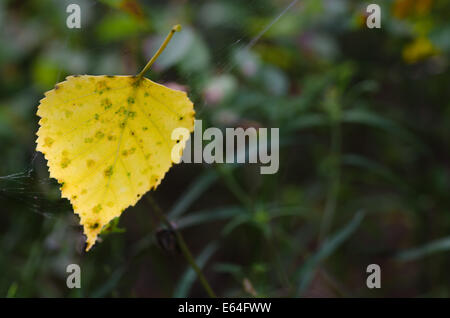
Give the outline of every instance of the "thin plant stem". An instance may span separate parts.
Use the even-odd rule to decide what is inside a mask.
[[[333,162],[332,163],[332,169],[330,183],[326,203],[325,210],[320,230],[319,239],[320,244],[325,239],[331,226],[334,216],[336,208],[340,184],[340,172],[341,140],[341,129],[339,120],[332,123],[331,134],[331,154]]]
[[[156,60],[164,50],[170,41],[174,33],[180,31],[181,29],[181,25],[177,24],[178,25],[174,25],[162,44],[155,54],[153,56],[142,70],[137,76],[137,79],[140,80],[143,76],[150,68],[154,63]]]
[[[276,248],[273,243],[274,235],[273,236],[272,231],[271,229],[270,237],[265,237],[266,240],[268,245],[269,251],[272,256],[273,261],[277,272],[278,277],[280,281],[286,288],[289,292],[292,290],[292,285],[288,277],[287,272],[283,267],[281,262],[279,253],[278,253]]]
[[[180,232],[172,225],[160,208],[154,199],[148,194],[146,197],[156,215],[175,235],[178,244],[184,256],[196,273],[201,283],[208,295],[212,298],[216,298],[216,295],[212,289],[206,278],[197,264]]]

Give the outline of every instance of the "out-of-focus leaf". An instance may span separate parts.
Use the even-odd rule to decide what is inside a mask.
[[[97,27],[96,32],[97,36],[100,41],[107,42],[117,41],[134,36],[140,33],[140,32],[148,30],[146,24],[142,23],[126,13],[122,13],[118,12],[111,15],[105,16],[102,21],[100,21]]]
[[[187,227],[198,225],[204,223],[221,220],[234,217],[235,216],[245,212],[244,208],[236,207],[228,207],[224,208],[221,208],[209,210],[204,211],[195,213],[190,213],[189,215],[179,219],[176,223],[178,228],[182,228]]]
[[[402,262],[412,261],[423,258],[436,253],[441,252],[445,252],[450,250],[450,237],[446,237],[431,242],[419,247],[415,248],[408,249],[400,252],[395,256],[395,259]]]
[[[278,96],[285,95],[289,87],[289,82],[286,76],[282,71],[277,68],[273,67],[266,67],[261,70],[261,79],[266,90],[272,94]],[[272,108],[277,108],[274,104]]]
[[[249,26],[252,36],[258,36],[259,33],[270,25],[266,32],[261,35],[265,38],[277,38],[285,36],[291,36],[295,35],[299,33],[302,21],[297,14],[286,11],[283,15],[281,11],[279,17],[275,23],[273,17],[256,17],[249,20]],[[275,17],[276,19],[278,16],[277,14]],[[295,10],[292,7],[291,10]]]
[[[193,202],[199,198],[218,178],[218,173],[214,170],[207,170],[193,182],[181,196],[180,196],[171,209],[168,214],[170,218],[174,218],[179,216],[185,212]]]
[[[190,266],[185,272],[176,287],[174,292],[173,297],[178,298],[183,298],[188,296],[191,288],[197,277],[197,275],[193,269]],[[217,242],[213,241],[207,245],[204,249],[196,259],[196,264],[202,269],[206,263],[210,258],[216,251],[218,247]]]
[[[347,225],[325,241],[318,251],[308,259],[298,272],[299,282],[297,293],[300,294],[304,292],[308,286],[313,277],[313,275],[317,266],[339,248],[345,240],[349,238],[355,231],[361,223],[364,217],[365,213],[360,211],[361,212],[357,212],[353,218]]]
[[[243,271],[241,266],[239,265],[228,263],[219,263],[215,265],[214,266],[214,270],[220,273],[225,273],[233,275],[236,279],[241,279],[243,276]]]
[[[308,128],[328,125],[328,121],[325,115],[321,114],[317,114],[311,113],[313,114],[307,114],[299,116],[299,118],[296,118],[289,122],[288,122],[286,129],[293,130],[303,129]]]
[[[238,6],[231,2],[214,2],[210,1],[212,2],[207,2],[200,8],[199,13],[199,21],[206,25],[208,27],[220,27],[224,25],[228,25],[234,27],[240,26],[245,19],[247,13],[242,6]]]
[[[196,33],[192,45],[188,51],[185,55],[183,60],[181,60],[180,65],[180,70],[186,74],[194,73],[202,71],[206,71],[211,61],[211,57],[210,54],[209,49],[202,38]]]
[[[342,116],[342,121],[346,123],[352,123],[363,124],[379,128],[394,134],[403,139],[420,146],[424,146],[421,143],[414,135],[391,120],[365,109],[353,109],[343,111]]]
[[[349,165],[366,169],[367,171],[372,172],[383,177],[396,185],[405,187],[406,186],[402,180],[393,173],[387,168],[381,165],[374,161],[359,155],[349,154],[342,156],[342,163],[345,165]]]
[[[221,76],[214,77],[210,80],[204,90],[204,94],[206,102],[210,104],[217,104],[224,101],[228,97],[234,93],[238,86],[238,84],[234,77],[228,74],[220,75]]]
[[[91,294],[90,297],[95,298],[100,298],[104,297],[114,289],[119,284],[120,280],[125,272],[125,268],[121,267],[113,272],[113,274],[108,277],[108,279]]]
[[[233,56],[233,61],[238,67],[242,74],[248,77],[255,76],[261,66],[261,62],[258,56],[251,50],[241,48],[234,51]]]
[[[234,218],[224,227],[222,231],[222,235],[225,236],[229,235],[234,229],[243,224],[251,221],[252,219],[252,215],[248,213],[243,214],[239,215],[238,215]]]
[[[18,284],[15,282],[13,282],[9,288],[6,295],[6,298],[14,298],[16,295],[18,288]]]
[[[39,87],[41,89],[48,89],[54,86],[54,84],[58,81],[58,77],[61,71],[61,66],[55,62],[51,60],[45,59],[38,59],[34,65],[33,64],[33,69],[32,73],[34,81]]]

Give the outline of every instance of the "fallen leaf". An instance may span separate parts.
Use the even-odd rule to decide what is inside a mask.
[[[70,200],[75,213],[79,215],[87,240],[87,251],[95,244],[98,235],[111,220],[119,216],[128,206],[134,206],[146,192],[157,187],[173,163],[171,155],[172,149],[179,141],[171,139],[172,131],[180,127],[193,131],[195,113],[192,104],[185,92],[171,89],[156,83],[142,76],[151,64],[150,62],[138,76],[70,76],[63,82],[57,84],[54,89],[45,93],[45,97],[40,102],[37,113],[40,118],[37,142],[37,150],[43,153],[46,159],[51,177],[56,179],[61,185],[61,196]],[[174,27],[156,57],[161,53],[171,36],[178,28]],[[186,141],[181,140],[183,150]]]

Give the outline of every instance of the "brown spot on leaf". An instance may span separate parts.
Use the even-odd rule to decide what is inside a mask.
[[[106,98],[101,101],[101,106],[104,107],[105,111],[106,110],[112,107],[112,103],[110,99],[108,98]]]
[[[104,137],[104,133],[100,131],[97,131],[95,135],[96,138],[98,139],[102,139]]]
[[[112,176],[113,172],[113,168],[114,167],[110,166],[106,169],[105,169],[104,173],[105,177],[109,177]]]
[[[63,169],[67,167],[70,163],[70,161],[67,157],[63,157],[65,158],[62,158],[61,162],[61,166]]]
[[[48,137],[47,136],[44,140],[44,145],[42,146],[47,147],[51,147],[51,146],[54,142],[54,140],[52,138]]]
[[[94,230],[95,228],[96,230],[99,226],[99,223],[97,222],[94,223],[89,226],[89,227]]]
[[[101,204],[96,205],[93,209],[92,208],[93,213],[99,213],[102,209],[102,208]]]

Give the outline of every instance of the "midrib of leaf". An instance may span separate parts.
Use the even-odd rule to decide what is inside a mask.
[[[127,112],[123,127],[121,127],[121,132],[119,138],[115,157],[112,166],[112,173],[107,176],[107,184],[106,184],[104,192],[101,198],[101,204],[105,203],[104,202],[105,197],[109,188],[111,180],[114,175],[116,175],[115,170],[118,158],[119,158],[120,151],[125,130],[127,126],[130,112],[133,104],[129,102],[127,102]],[[137,93],[137,88],[132,88],[130,96],[131,94],[135,100],[136,105],[137,101],[136,97]],[[116,199],[116,195],[114,194],[114,195]]]

